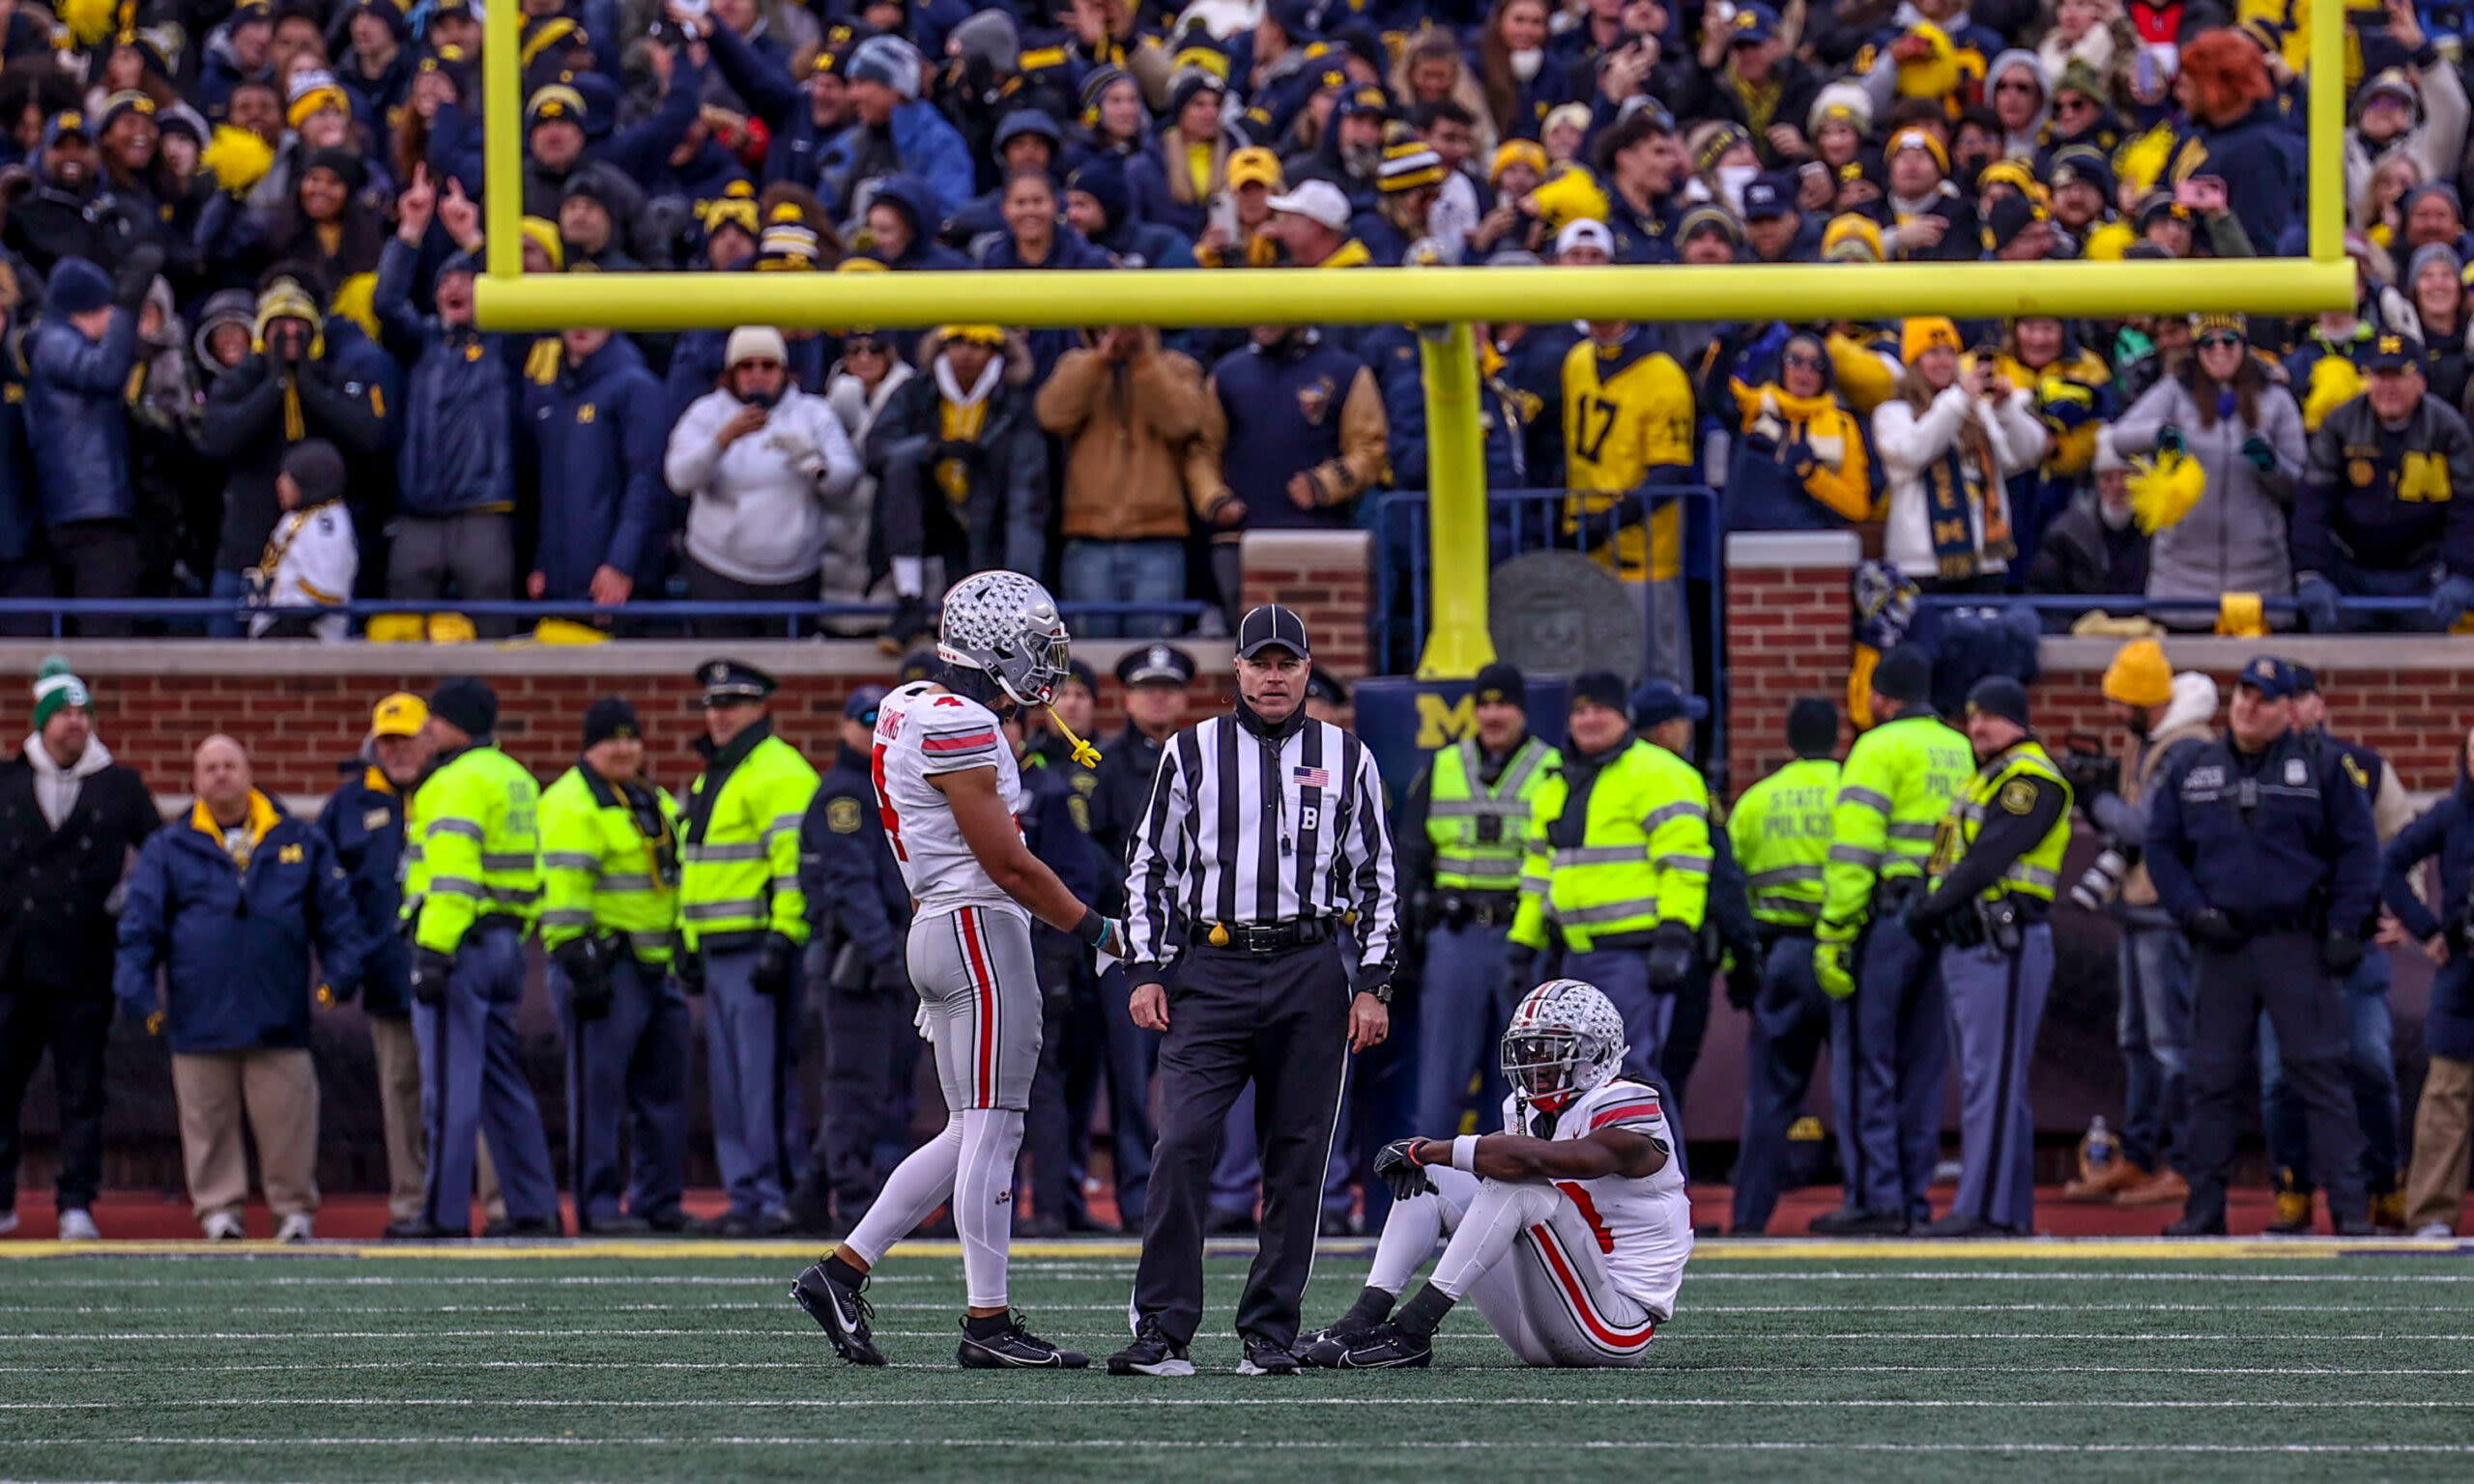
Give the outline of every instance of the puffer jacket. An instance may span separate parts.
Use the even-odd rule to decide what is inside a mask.
[[[1035,575],[1044,569],[1050,504],[1046,445],[1031,408],[1029,353],[1020,333],[1009,336],[999,380],[989,393],[990,403],[976,440],[981,452],[967,470],[964,497],[950,507],[965,537],[968,570],[979,571],[1000,566]],[[940,333],[924,336],[915,362],[924,369],[891,395],[860,452],[868,470],[881,481],[907,480],[923,500],[939,495],[931,456],[942,439],[937,366],[942,345]]]
[[[976,178],[969,148],[959,132],[927,100],[913,100],[896,105],[886,129],[902,174],[920,181],[931,194],[924,213],[932,234],[945,215],[972,199]],[[838,216],[847,213],[860,181],[853,178],[854,168],[868,154],[865,124],[853,123],[819,151],[815,187],[820,200]]]
[[[736,395],[719,387],[693,402],[672,431],[663,464],[671,490],[690,500],[684,549],[700,565],[739,583],[766,585],[806,581],[820,570],[827,541],[826,507],[843,499],[858,480],[861,468],[838,417],[825,400],[790,386],[773,406],[763,427],[718,448],[715,434],[745,406]],[[813,473],[799,466],[812,457],[822,461]]]
[[[338,765],[342,780],[323,807],[314,828],[328,842],[347,876],[365,949],[360,985],[363,1009],[369,1014],[400,1018],[409,1014],[410,945],[397,928],[402,901],[400,867],[404,851],[406,797],[366,757],[357,756]],[[350,987],[337,982],[339,991]]]
[[[2234,416],[2203,426],[2190,391],[2178,378],[2170,377],[2148,389],[2112,427],[2115,449],[2126,457],[2153,451],[2161,428],[2174,426],[2205,475],[2205,493],[2182,521],[2153,533],[2147,597],[2217,599],[2229,591],[2282,596],[2293,591],[2287,517],[2306,457],[2301,412],[2287,389],[2272,385],[2261,389],[2258,403],[2260,426],[2255,430]],[[2240,453],[2241,445],[2257,430],[2275,453],[2276,473],[2263,477]]]
[[[279,513],[274,488],[283,454],[296,440],[287,427],[292,414],[284,384],[267,355],[245,357],[213,383],[198,438],[201,452],[226,468],[224,517],[214,562],[218,571],[243,572],[256,565]],[[356,460],[372,460],[387,452],[391,432],[383,384],[346,369],[342,345],[316,350],[299,365],[294,384],[302,438],[326,438],[345,455],[349,476]],[[355,333],[355,350],[374,350]]]
[[[45,525],[93,520],[129,520],[136,515],[126,389],[136,357],[136,317],[116,309],[102,338],[93,341],[65,320],[39,323],[27,339],[27,420],[41,507]]]
[[[315,947],[317,976],[337,986],[359,983],[365,947],[345,872],[323,837],[253,791],[248,825],[253,838],[245,869],[226,851],[220,828],[200,803],[187,818],[154,834],[136,855],[118,929],[114,991],[134,1018],[143,1019],[157,1008],[158,972],[170,1049],[181,1054],[307,1046]]]
[[[445,324],[435,316],[424,318],[415,312],[410,292],[420,250],[390,237],[382,257],[374,300],[386,350],[408,374],[396,465],[399,508],[404,515],[434,518],[495,507],[513,510],[516,499],[514,418],[521,385],[511,362],[510,337]]]
[[[1039,424],[1066,443],[1062,528],[1066,537],[1107,540],[1183,539],[1188,531],[1187,503],[1180,469],[1183,451],[1200,431],[1204,382],[1201,369],[1190,357],[1159,347],[1155,333],[1146,329],[1140,353],[1113,362],[1088,347],[1065,352],[1033,402]]]
[[[539,472],[542,505],[533,570],[545,576],[545,600],[583,601],[597,568],[607,564],[645,586],[658,576],[663,543],[671,528],[670,495],[660,475],[667,428],[661,385],[646,368],[641,354],[625,336],[614,336],[579,366],[561,361],[557,377],[547,385],[527,385],[522,418]]]

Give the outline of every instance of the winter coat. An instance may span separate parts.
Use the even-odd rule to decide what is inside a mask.
[[[843,499],[825,502],[825,549],[821,559],[822,600],[830,605],[866,603],[872,586],[868,546],[874,532],[878,484],[875,473],[866,470],[863,458],[861,475]],[[854,375],[839,372],[832,376],[824,396],[844,427],[852,450],[865,450],[873,426],[901,386],[918,374],[897,357],[872,393]]]
[[[150,229],[123,200],[92,181],[74,192],[39,176],[35,186],[8,209],[5,227],[0,229],[0,243],[20,255],[45,279],[62,257],[82,257],[110,271],[120,261],[127,247]]]
[[[2147,834],[2150,792],[2154,780],[2173,763],[2176,750],[2212,741],[2221,693],[2214,680],[2202,672],[2187,671],[2172,676],[2170,699],[2162,713],[2151,718],[2146,733],[2123,753],[2119,792],[2100,793],[2082,803],[2112,845],[2141,848]],[[2116,913],[2130,926],[2149,928],[2174,926],[2169,913],[2162,911],[2143,858],[2133,862],[2115,904]]]
[[[1066,451],[1062,498],[1062,530],[1065,537],[1099,540],[1183,539],[1189,528],[1181,463],[1187,446],[1200,431],[1204,391],[1202,370],[1189,356],[1159,348],[1146,332],[1145,350],[1114,362],[1089,347],[1066,352],[1034,400],[1038,423],[1064,442]]]
[[[352,985],[360,980],[364,941],[346,874],[324,838],[253,790],[248,826],[253,839],[245,868],[226,850],[222,831],[201,802],[186,819],[154,834],[138,853],[119,927],[114,989],[133,1018],[143,1019],[157,1008],[158,971],[167,1038],[176,1055],[308,1046],[314,967],[330,984]]]
[[[415,313],[409,290],[420,250],[392,238],[385,248],[374,300],[386,349],[408,373],[401,413],[402,436],[396,457],[398,509],[405,515],[431,519],[493,508],[513,511],[517,499],[514,423],[521,384],[510,358],[512,337],[457,327]]]
[[[0,348],[0,568],[25,561],[38,552],[41,528],[41,499],[30,441],[24,384],[16,357]]]
[[[2273,384],[2260,389],[2258,404],[2261,426],[2255,430],[2233,416],[2203,426],[2190,391],[2178,378],[2169,377],[2153,385],[2113,426],[2114,445],[2125,457],[2151,452],[2163,426],[2175,426],[2205,475],[2204,495],[2180,522],[2154,532],[2150,548],[2149,597],[2217,599],[2229,591],[2282,596],[2293,591],[2287,520],[2294,482],[2302,472],[2306,451],[2301,414],[2291,395]],[[2276,474],[2262,477],[2239,452],[2242,444],[2256,430],[2275,452]]]
[[[980,267],[999,271],[1107,270],[1117,267],[1110,254],[1088,242],[1073,227],[1060,223],[1054,227],[1055,237],[1044,261],[1035,264],[1024,261],[1010,230],[995,235],[986,242]],[[1061,357],[1077,343],[1073,331],[1059,328],[1031,328],[1024,335],[1032,359],[1032,385],[1044,385]]]
[[[970,266],[963,255],[935,241],[944,208],[938,204],[933,188],[916,176],[905,174],[886,177],[878,185],[873,201],[885,203],[902,214],[912,229],[912,243],[899,255],[887,258],[880,247],[872,253],[889,269],[899,271],[964,270]]]
[[[2435,982],[2424,1027],[2429,1053],[2461,1061],[2474,1060],[2474,976],[2468,975],[2468,935],[2469,885],[2474,883],[2474,782],[2469,782],[2460,763],[2456,786],[2390,842],[2382,856],[2381,895],[2386,905],[2412,938],[2420,942],[2445,931],[2449,936],[2453,954]],[[2413,888],[2412,873],[2425,860],[2436,860],[2437,913]]]
[[[1742,431],[1731,442],[1731,460],[1723,492],[1723,527],[1730,531],[1835,530],[1868,518],[1873,502],[1872,471],[1862,423],[1829,391],[1810,399],[1795,397],[1776,384],[1754,387],[1734,380],[1730,388],[1740,411]]]
[[[1233,497],[1247,504],[1244,528],[1345,528],[1352,524],[1355,499],[1379,479],[1387,461],[1387,431],[1380,387],[1356,353],[1319,340],[1309,331],[1275,350],[1251,345],[1223,358],[1212,370],[1205,399],[1203,445],[1216,453],[1224,488],[1199,495],[1200,507],[1207,513],[1223,498]],[[1323,501],[1309,508],[1298,507],[1285,488],[1293,475],[1309,470],[1315,474],[1323,492]]]
[[[764,157],[762,185],[786,181],[813,189],[817,185],[820,152],[831,137],[817,127],[808,96],[770,49],[757,47],[726,26],[715,25],[706,40],[716,75],[745,103],[746,109],[770,131]]]
[[[846,498],[862,471],[841,422],[826,400],[792,386],[773,405],[763,427],[719,448],[715,434],[746,405],[730,391],[717,388],[692,403],[670,434],[662,466],[672,491],[690,501],[684,539],[686,553],[702,566],[741,584],[771,585],[814,581],[828,544],[827,508]]]
[[[73,807],[56,830],[46,819],[38,801],[38,775],[56,771],[41,754],[40,738],[30,736],[22,755],[0,764],[0,992],[44,991],[98,1000],[109,990],[114,932],[110,903],[124,875],[129,854],[162,824],[148,789],[137,770],[115,764],[100,739],[92,739],[71,774],[79,782]]]
[[[1936,579],[1940,573],[1931,528],[1924,471],[1950,449],[1965,422],[1972,416],[1984,430],[1999,469],[1980,471],[1990,490],[2018,472],[2037,467],[2048,435],[2030,409],[2031,393],[2017,387],[1998,409],[1970,395],[1964,386],[1956,383],[1942,389],[1920,414],[1901,397],[1883,402],[1873,414],[1874,451],[1882,461],[1888,489],[1888,511],[1883,554],[1910,578]],[[2006,561],[1989,558],[1981,569],[1989,574],[2006,571]],[[1984,535],[1980,524],[1971,536],[1980,554]]]
[[[1731,57],[1712,70],[1699,67],[1695,65],[1682,71],[1683,86],[1667,101],[1676,119],[1730,121],[1749,130],[1765,167],[1776,169],[1785,162],[1766,136],[1765,127],[1758,127],[1745,100],[1734,82]],[[1821,79],[1791,54],[1778,57],[1770,74],[1777,89],[1775,101],[1764,125],[1788,124],[1801,130],[1821,86]]]
[[[1424,379],[1424,358],[1417,331],[1406,326],[1381,326],[1370,330],[1357,348],[1377,378],[1385,415],[1387,453],[1394,487],[1405,490],[1425,489],[1429,483],[1430,451]],[[1489,345],[1479,352],[1481,373],[1479,398],[1482,451],[1488,490],[1507,491],[1530,488],[1527,439],[1529,420],[1522,395],[1504,381],[1504,362]]]
[[[2410,69],[2418,84],[2419,103],[2417,122],[2374,156],[2358,130],[2346,129],[2344,148],[2345,200],[2352,201],[2365,189],[2378,162],[2401,152],[2411,156],[2421,168],[2420,180],[2455,183],[2461,164],[2469,122],[2469,100],[2459,66],[2435,50],[2427,63]]]
[[[521,418],[539,475],[541,509],[532,570],[545,575],[545,600],[584,601],[596,569],[607,564],[646,587],[658,576],[664,541],[671,528],[670,495],[661,478],[661,455],[668,430],[661,385],[645,367],[642,356],[624,336],[614,336],[578,366],[561,361],[553,382],[526,385]]]
[[[2474,577],[2474,435],[2460,414],[2434,396],[2424,395],[2400,433],[2386,430],[2366,394],[2337,407],[2310,438],[2307,466],[2296,494],[2290,531],[2293,570],[2329,576],[2348,566],[2366,571],[2427,573],[2442,564],[2455,575]]]
[[[401,934],[398,922],[402,900],[400,870],[405,842],[406,796],[364,757],[355,757],[338,765],[342,780],[320,811],[315,827],[345,872],[364,946],[360,985],[363,1009],[368,1014],[397,1018],[409,1015],[410,943]],[[329,978],[339,994],[350,993],[353,985]]]
[[[136,358],[136,318],[116,308],[101,339],[92,340],[64,319],[41,321],[26,338],[27,417],[41,507],[47,527],[86,520],[129,520],[136,512],[126,391]]]
[[[2177,182],[2199,174],[2221,177],[2227,185],[2229,210],[2259,251],[2274,251],[2288,227],[2300,214],[2307,167],[2303,135],[2295,125],[2283,118],[2273,100],[2260,102],[2241,118],[2223,128],[2203,123],[2187,125],[2174,148],[2167,178]]]
[[[929,194],[922,213],[931,235],[944,216],[972,197],[976,179],[970,153],[961,134],[928,101],[915,100],[897,104],[886,128],[898,173],[921,181]],[[869,125],[852,123],[819,151],[815,187],[819,199],[837,216],[846,215],[862,179],[858,178],[862,162],[875,152],[865,134]]]
[[[2103,522],[2095,490],[2086,488],[2075,495],[2069,507],[2046,528],[2025,580],[2028,593],[2100,596],[2144,594],[2148,582],[2150,538],[2132,522],[2115,530]]]
[[[198,441],[202,453],[226,467],[224,516],[214,563],[219,572],[241,572],[255,566],[279,512],[273,487],[284,452],[295,441],[325,437],[350,461],[374,459],[387,451],[391,431],[383,384],[348,373],[330,346],[328,354],[313,353],[298,365],[290,395],[274,362],[266,354],[251,355],[218,377],[211,387]]]
[[[1046,444],[1031,409],[1029,355],[1020,336],[1014,336],[1003,351],[1003,366],[976,440],[980,453],[966,465],[964,497],[949,505],[965,537],[968,571],[999,566],[1034,574],[1044,569],[1051,500]],[[881,481],[909,480],[924,499],[941,495],[935,479],[935,450],[942,439],[940,410],[943,397],[936,373],[942,339],[934,333],[924,337],[916,362],[925,368],[892,394],[870,433],[862,456],[868,470]]]

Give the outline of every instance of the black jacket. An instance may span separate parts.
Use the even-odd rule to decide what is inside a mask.
[[[122,880],[128,853],[143,843],[162,823],[149,790],[136,770],[115,763],[83,780],[72,813],[57,832],[48,826],[37,802],[34,767],[21,756],[0,763],[0,992],[39,989],[98,1000],[111,994],[116,926],[104,905]]]

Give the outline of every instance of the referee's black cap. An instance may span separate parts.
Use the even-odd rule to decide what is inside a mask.
[[[1276,646],[1285,648],[1302,658],[1311,657],[1305,624],[1297,614],[1282,605],[1266,604],[1249,611],[1241,621],[1236,638],[1237,657],[1251,659],[1263,649]]]
[[[1177,646],[1165,643],[1153,643],[1127,651],[1116,664],[1115,673],[1120,683],[1129,687],[1157,684],[1183,689],[1195,675],[1198,667],[1193,657]]]
[[[706,706],[762,700],[777,689],[777,682],[771,675],[744,662],[726,658],[715,658],[698,667],[697,675]]]

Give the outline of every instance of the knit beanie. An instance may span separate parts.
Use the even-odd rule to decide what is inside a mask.
[[[71,662],[65,657],[53,654],[43,662],[33,688],[35,699],[34,717],[36,730],[41,731],[49,719],[67,705],[84,709],[91,707],[91,695],[85,683],[72,671]]]
[[[471,677],[451,677],[441,682],[429,699],[430,714],[475,737],[486,736],[493,730],[498,712],[498,699],[493,690],[483,681]]]

